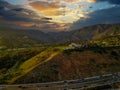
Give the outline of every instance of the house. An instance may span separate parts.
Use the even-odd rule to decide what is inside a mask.
[[[68,49],[70,49],[81,48],[86,47],[86,45],[80,44],[72,43],[68,45]]]

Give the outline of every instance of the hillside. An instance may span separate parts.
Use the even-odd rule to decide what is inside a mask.
[[[108,36],[104,36],[98,39],[90,41],[89,43],[94,45],[95,44],[99,46],[103,46],[103,47],[107,46],[105,47],[110,46],[120,46],[120,35],[110,35]]]
[[[56,47],[39,48],[34,48],[30,50],[30,49],[15,51],[6,51],[1,53],[0,59],[1,63],[0,68],[0,83],[2,84],[7,83],[11,84],[12,83],[29,83],[48,82],[62,80],[77,79],[98,75],[100,75],[115,72],[119,72],[120,70],[120,66],[119,68],[120,62],[120,57],[119,59],[120,53],[120,48],[119,46],[111,47],[100,47],[102,46],[84,48],[66,49],[66,46],[58,46]],[[2,64],[5,63],[4,65]]]
[[[120,53],[120,47],[103,47],[105,48],[99,47],[93,47],[89,48],[86,49],[84,48],[79,49],[65,50],[61,53],[52,58],[51,60],[41,65],[39,65],[27,74],[21,78],[16,81],[15,83],[30,83],[47,82],[62,80],[77,79],[79,79],[84,77],[88,77],[92,76],[105,74],[115,72],[119,72],[120,70],[120,57],[119,59]]]
[[[105,36],[114,35],[120,35],[120,24],[106,25],[108,24],[102,24],[98,25],[95,25],[82,28],[83,29],[76,30],[65,32],[61,32],[57,34],[55,34],[56,40],[57,43],[58,41],[62,43],[65,42],[63,43],[68,42],[79,42],[85,40],[91,40],[101,38]]]
[[[66,51],[65,47],[49,47],[51,48],[37,50],[39,49],[37,47],[36,51],[35,49],[29,50],[16,51],[16,52],[11,51],[12,53],[9,52],[5,54],[5,52],[2,52],[0,59],[1,60],[0,73],[0,83],[2,84],[7,83],[11,84],[12,83],[30,83],[45,82],[61,80],[75,79],[92,76],[105,74],[115,72],[119,72],[120,68],[119,66],[120,64],[119,58],[120,54],[120,47],[95,47],[83,48],[77,49],[79,48],[71,49],[67,49]],[[8,61],[3,61],[6,60]],[[3,55],[4,53],[4,57]],[[4,66],[3,64],[4,62]]]
[[[103,74],[120,71],[120,57],[119,59],[120,53],[120,27],[119,23],[114,25],[97,25],[89,27],[86,27],[82,29],[74,31],[64,32],[47,32],[49,33],[42,32],[38,30],[22,30],[18,29],[6,28],[4,27],[0,28],[0,79],[0,83],[2,84],[7,83],[11,84],[12,83],[28,83],[45,82],[70,79],[75,79],[102,74]],[[72,49],[68,49],[69,45],[69,43],[75,43],[73,42],[81,44],[87,47],[76,48]]]
[[[37,67],[37,66],[49,61],[50,60],[55,56],[60,53],[61,53],[62,50],[64,50],[64,47],[60,46],[62,47],[55,47],[39,48],[36,49],[34,48],[30,51],[31,50],[27,50],[27,53],[24,49],[23,52],[18,52],[18,51],[15,53],[11,53],[11,55],[8,51],[7,54],[3,52],[2,51],[3,55],[1,53],[0,62],[1,60],[1,64],[5,63],[5,65],[1,65],[0,70],[0,82],[1,84],[6,83],[12,83],[19,78],[23,76],[32,70]],[[7,61],[4,61],[5,60]]]
[[[32,38],[27,35],[26,35],[24,31],[10,28],[1,27],[0,30],[0,45],[1,49],[4,48],[2,49],[7,48],[20,48],[34,46],[40,43],[39,41]]]
[[[37,30],[27,29],[29,30],[23,29],[16,29],[10,28],[0,27],[0,48],[4,47],[2,48],[9,47],[7,48],[23,47],[38,46],[42,44],[53,45],[58,44],[56,45],[62,44],[74,42],[79,42],[85,40],[90,40],[97,39],[101,38],[105,36],[116,35],[120,35],[120,24],[106,25],[108,24],[102,24],[100,25],[96,25],[87,27],[77,30],[65,32],[49,32],[47,33],[39,31],[41,30]]]

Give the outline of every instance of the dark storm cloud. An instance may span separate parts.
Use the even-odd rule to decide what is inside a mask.
[[[120,0],[95,0],[99,2],[100,1],[107,1],[112,4],[120,4]]]
[[[2,0],[0,0],[0,16],[4,18],[3,19],[10,21],[25,21],[30,22],[28,21],[33,22],[37,22],[35,23],[40,22],[38,23],[43,22],[47,22],[51,19],[45,18],[47,17],[42,18],[39,20],[36,18],[40,18],[36,13],[30,10],[23,8],[22,8],[19,6],[17,6],[10,4],[9,3]]]
[[[108,24],[119,23],[120,21],[120,7],[112,7],[114,8],[105,9],[94,12],[90,14],[89,15],[90,18],[86,19],[80,20],[74,23],[72,28],[75,29],[81,28],[85,26],[88,26],[98,24]]]
[[[26,20],[28,19],[24,17],[22,16],[21,15],[21,11],[14,11],[17,10],[18,7],[17,7],[6,2],[2,0],[0,0],[0,17],[1,15],[4,19],[9,20],[14,20],[12,21],[17,20]],[[21,10],[23,10],[22,8]]]
[[[7,3],[9,2],[2,1],[0,0],[0,25],[7,26],[17,27],[22,28],[20,27],[27,28],[38,28],[36,29],[40,28],[44,30],[45,30],[47,25],[51,24],[50,23],[49,20],[53,20],[51,18],[43,17],[38,16],[34,11],[28,9],[22,8],[22,7],[18,5],[17,6]],[[50,28],[46,28],[48,29],[50,29]]]

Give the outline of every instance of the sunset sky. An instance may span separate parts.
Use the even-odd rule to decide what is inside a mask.
[[[36,28],[43,31],[61,31],[65,30],[70,31],[68,30],[73,30],[81,28],[85,26],[88,26],[96,24],[104,24],[119,23],[120,21],[120,0],[0,0],[0,25],[17,26],[25,28]]]

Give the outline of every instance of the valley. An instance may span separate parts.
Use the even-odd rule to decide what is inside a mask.
[[[120,0],[0,0],[0,90],[101,90],[120,89]]]
[[[69,33],[63,32],[56,32],[56,34],[49,32],[47,33],[35,30],[21,30],[5,28],[1,28],[0,32],[0,48],[0,84],[17,84],[38,83],[58,81],[59,81],[84,78],[106,74],[118,72],[120,72],[120,57],[119,59],[120,53],[120,30],[119,25],[95,25],[97,26],[92,26],[90,31],[89,29],[90,27],[87,27],[79,30],[73,31],[67,32]],[[109,35],[108,32],[112,32]],[[94,33],[94,30],[98,30],[96,31]],[[5,34],[8,33],[10,34]],[[54,34],[55,36],[52,35]],[[76,46],[73,45],[75,44]]]

